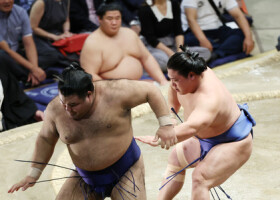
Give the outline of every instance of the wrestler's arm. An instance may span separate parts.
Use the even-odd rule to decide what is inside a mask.
[[[140,60],[144,68],[150,76],[151,77],[156,81],[162,85],[164,85],[168,84],[168,82],[163,73],[159,65],[155,59],[152,55],[144,45],[142,41],[141,41],[138,36],[135,40],[137,45],[138,45],[141,53],[140,54]]]
[[[201,95],[200,99],[196,100],[196,105],[194,109],[186,121],[174,127],[175,131],[177,137],[179,142],[183,141],[191,137],[196,135],[201,131],[206,128],[207,128],[212,124],[216,117],[218,113],[217,105],[217,101],[214,100],[205,96]]]
[[[136,106],[147,102],[150,106],[158,119],[162,118],[163,116],[170,120],[168,125],[161,125],[157,131],[153,141],[156,145],[159,138],[161,139],[161,147],[167,149],[172,146],[177,142],[173,128],[169,110],[165,100],[159,88],[150,83],[141,81],[127,81],[126,85],[122,87],[127,89],[123,92],[122,96],[125,107],[131,109]]]
[[[32,161],[37,162],[44,163],[48,163],[53,153],[54,149],[59,137],[53,120],[52,120],[54,117],[54,113],[49,109],[49,105],[45,113],[43,125],[37,137],[35,145],[35,149],[33,153],[32,160]],[[34,186],[35,183],[39,178],[42,172],[46,165],[45,165],[33,163],[31,165],[30,173],[23,179],[19,182],[15,184],[9,189],[8,193],[13,193],[14,191],[18,191],[21,187],[24,192],[27,188]]]
[[[102,64],[102,54],[100,48],[100,44],[96,40],[96,39],[91,36],[93,35],[90,35],[86,40],[84,44],[81,52],[80,59],[81,67],[88,73],[92,75],[92,79],[93,81],[102,80],[102,79],[99,75]]]
[[[177,125],[177,116],[173,113],[172,113],[171,109],[172,107],[177,114],[181,106],[178,100],[177,96],[177,92],[173,89],[172,90],[171,84],[168,89],[168,102],[169,110],[171,113],[172,122],[174,126]],[[134,138],[142,142],[150,145],[156,147],[154,146],[158,146],[160,142],[156,142],[154,141],[154,137],[152,136],[146,135],[148,136],[137,136]]]

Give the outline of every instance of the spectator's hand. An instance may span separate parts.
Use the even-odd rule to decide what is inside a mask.
[[[251,50],[252,51],[254,47],[254,41],[250,38],[245,38],[243,42],[243,50],[247,55],[250,54]]]
[[[168,150],[169,148],[177,143],[177,139],[173,126],[160,126],[159,129],[158,129],[154,139],[153,142],[158,142],[160,138],[161,141],[160,144],[162,148],[164,148]]]
[[[201,40],[200,42],[200,46],[203,47],[207,48],[208,49],[212,52],[213,51],[213,47],[210,41],[206,38],[205,40]]]
[[[159,142],[158,141],[154,141],[155,137],[153,136],[135,136],[134,138],[137,140],[146,144],[148,144],[154,147],[159,145]]]
[[[14,193],[12,192],[17,191],[21,188],[22,188],[22,191],[25,191],[27,188],[32,187],[34,186],[36,181],[38,180],[34,178],[29,176],[26,176],[24,179],[17,183],[12,186],[8,191],[8,193]]]
[[[28,76],[27,82],[31,82],[31,86],[33,87],[39,85],[40,83],[36,77],[31,73],[29,73]]]
[[[37,67],[34,68],[34,70],[32,70],[31,74],[32,72],[32,76],[33,75],[37,78],[39,82],[41,82],[45,80],[46,78],[46,74],[44,70],[37,66]]]
[[[70,37],[74,34],[68,31],[67,31],[62,34],[63,38],[64,38]]]
[[[62,39],[64,38],[60,36],[62,35],[57,35],[53,34],[52,39],[53,41],[57,41]]]
[[[31,71],[28,76],[27,82],[31,82],[31,85],[34,86],[41,84],[39,83],[45,80],[46,78],[46,73],[39,67],[35,67],[34,70]]]

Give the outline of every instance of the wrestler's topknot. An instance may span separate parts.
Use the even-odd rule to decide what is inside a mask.
[[[87,94],[88,90],[93,92],[94,88],[92,81],[92,75],[89,74],[82,69],[78,63],[72,63],[66,68],[65,68],[60,76],[56,76],[59,82],[58,83],[58,88],[59,90],[64,96],[77,95],[81,98],[84,98]]]
[[[199,53],[197,52],[193,52],[187,47],[180,45],[180,50],[181,48],[182,52],[177,52],[173,55],[170,58],[167,64],[167,68],[170,69],[172,69],[176,71],[183,76],[186,77],[188,76],[189,72],[194,72],[194,73],[199,75],[208,68],[207,67],[205,60],[201,57],[199,57]]]

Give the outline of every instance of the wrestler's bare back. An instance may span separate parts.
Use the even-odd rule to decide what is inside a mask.
[[[65,111],[62,105],[60,105],[60,101],[58,97],[51,102],[50,107],[47,111],[51,113],[55,127],[61,141],[66,144],[73,162],[76,166],[82,169],[92,171],[103,169],[111,165],[119,159],[125,152],[130,144],[131,140],[133,136],[130,121],[130,110],[126,110],[120,105],[115,105],[121,103],[116,100],[112,101],[112,93],[115,91],[109,90],[106,86],[106,90],[99,87],[97,87],[96,91],[105,91],[106,94],[98,95],[96,97],[91,116],[85,119],[75,120]]]
[[[181,105],[184,109],[184,121],[187,121],[189,117],[190,117],[194,110],[204,109],[206,108],[209,112],[213,111],[212,113],[215,118],[209,119],[213,122],[208,128],[203,129],[196,134],[201,138],[206,138],[213,137],[219,135],[229,129],[233,125],[240,115],[240,111],[235,101],[227,89],[223,84],[216,76],[212,70],[208,69],[203,73],[203,77],[199,87],[195,93],[191,93],[184,95],[177,95],[179,101]],[[191,119],[194,120],[200,120],[198,119]]]
[[[116,35],[110,37],[105,34],[99,29],[92,33],[87,39],[83,48],[81,55],[81,65],[88,73],[92,74],[96,74],[103,79],[114,79],[125,78],[133,80],[138,80],[141,78],[143,71],[143,67],[140,60],[143,59],[144,51],[146,51],[143,44],[138,37],[133,31],[128,28],[121,27],[119,31]]]

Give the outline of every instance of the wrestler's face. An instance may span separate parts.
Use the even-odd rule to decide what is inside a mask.
[[[107,11],[103,17],[102,18],[99,18],[100,26],[101,30],[106,34],[110,36],[113,36],[117,34],[121,26],[122,21],[121,19],[121,15],[120,11],[116,10],[114,11]]]
[[[59,93],[60,102],[69,116],[75,120],[83,119],[81,118],[88,116],[86,115],[90,112],[92,105],[92,93],[89,91],[87,96],[84,98],[79,98],[79,96],[75,95],[66,96],[66,97]]]
[[[0,11],[8,13],[9,12],[12,10],[14,2],[14,0],[0,0]]]
[[[171,82],[171,87],[177,92],[181,95],[188,94],[188,93],[192,93],[195,91],[194,82],[194,75],[191,71],[189,74],[187,78],[179,74],[178,71],[170,69],[168,69],[168,77],[170,78]]]

